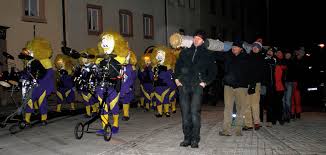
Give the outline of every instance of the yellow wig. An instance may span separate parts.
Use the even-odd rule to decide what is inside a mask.
[[[64,69],[68,72],[69,76],[72,72],[73,64],[71,58],[67,56],[62,54],[58,54],[55,59],[54,63],[57,70],[62,69]]]
[[[52,51],[51,47],[50,42],[45,39],[41,38],[36,38],[32,40],[27,42],[26,46],[26,50],[27,49],[33,52],[33,54],[34,58],[39,60],[46,59],[50,58],[52,55]]]
[[[134,66],[137,64],[137,58],[136,54],[132,51],[130,49],[130,58],[129,63]]]
[[[163,66],[167,66],[168,69],[173,69],[174,66],[176,61],[174,54],[172,53],[172,49],[165,46],[158,46],[154,48],[152,53],[151,54],[151,58],[152,66],[156,66],[158,63],[157,58],[156,60],[156,56],[159,50],[160,51],[164,51],[165,53],[165,59],[163,64],[165,65]]]
[[[33,57],[38,60],[40,60],[41,64],[47,69],[52,68],[52,64],[50,58],[52,55],[52,51],[51,46],[49,41],[43,38],[35,38],[34,40],[28,41],[25,48],[33,52]]]
[[[147,62],[149,62],[151,65],[151,54],[149,53],[145,53],[141,58],[141,59],[138,63],[139,68],[142,70],[144,67],[145,69],[146,63]]]

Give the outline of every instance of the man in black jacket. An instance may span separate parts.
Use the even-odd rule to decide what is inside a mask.
[[[205,48],[203,44],[205,39],[205,32],[201,31],[197,31],[193,39],[193,44],[190,48],[186,48],[182,50],[176,64],[175,71],[175,81],[178,87],[180,96],[179,97],[181,109],[184,139],[180,144],[180,146],[185,147],[191,145],[192,148],[198,148],[198,144],[200,140],[200,136],[201,118],[201,100],[204,87],[209,84],[215,79],[217,71],[216,65],[213,60],[210,53]]]
[[[241,41],[237,41],[233,43],[231,52],[216,52],[216,59],[223,60],[225,65],[224,86],[224,101],[225,105],[224,110],[224,116],[223,129],[219,133],[219,135],[224,136],[231,136],[231,129],[233,106],[235,102],[236,105],[237,116],[236,121],[236,136],[242,136],[243,117],[246,110],[248,106],[248,87],[250,82],[249,69],[249,58],[247,53],[243,49]]]
[[[257,130],[260,128],[260,121],[261,123],[260,116],[260,104],[259,106],[260,99],[261,83],[262,83],[264,79],[265,67],[265,63],[264,56],[260,53],[262,53],[262,43],[257,41],[252,44],[253,46],[251,53],[249,55],[249,66],[250,64],[249,71],[250,83],[249,87],[248,106],[246,110],[244,122],[245,126],[242,130],[251,130],[253,127],[253,122],[254,124],[254,129]]]

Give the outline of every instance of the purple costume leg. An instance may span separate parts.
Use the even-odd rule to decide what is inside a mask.
[[[69,103],[73,103],[75,99],[75,91],[72,89],[69,89],[67,92],[66,90],[66,94],[69,90],[70,90],[70,91],[68,95],[67,97],[66,95],[66,102]]]
[[[163,105],[169,104],[169,100],[168,95],[170,89],[166,86],[157,86],[155,89],[155,95],[157,107],[158,114],[161,115],[162,115],[163,111]]]
[[[110,88],[102,88],[100,87],[96,89],[96,91],[97,97],[100,103],[100,107],[103,107],[99,110],[101,110],[101,118],[103,127],[103,129],[105,125],[108,124],[109,120],[108,113],[109,115],[109,107],[113,115],[113,122],[112,131],[113,133],[117,133],[119,129],[118,123],[119,113],[119,104],[118,106],[119,95],[114,88],[108,87]],[[104,94],[106,90],[107,92],[107,96],[105,100],[104,102]]]

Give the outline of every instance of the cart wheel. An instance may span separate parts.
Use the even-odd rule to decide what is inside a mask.
[[[18,125],[20,129],[24,129],[26,127],[26,123],[22,121],[23,122],[19,122]]]
[[[6,124],[2,123],[0,123],[0,128],[5,128],[6,126]]]
[[[104,133],[103,137],[104,135],[104,140],[106,141],[110,141],[110,140],[112,136],[112,131],[111,126],[112,125],[109,124],[105,125],[104,129]]]
[[[75,138],[77,139],[81,139],[83,136],[84,131],[84,127],[83,123],[79,122],[80,123],[77,123],[74,130]]]
[[[19,126],[19,124],[14,124],[10,126],[9,129],[10,133],[13,134],[17,133],[21,130]]]

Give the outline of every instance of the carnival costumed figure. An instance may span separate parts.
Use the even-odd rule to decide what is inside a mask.
[[[117,56],[114,58],[121,64],[122,64],[123,77],[123,81],[122,81],[119,99],[119,103],[122,104],[123,108],[123,116],[122,120],[127,121],[128,121],[130,117],[129,114],[130,102],[133,100],[134,96],[133,88],[134,82],[136,79],[136,73],[135,66],[137,62],[136,54],[132,51],[127,49],[126,50],[120,51],[116,51]]]
[[[140,106],[143,107],[145,106],[145,110],[148,111],[149,111],[152,106],[152,99],[154,95],[154,85],[153,87],[154,76],[151,64],[150,53],[147,53],[143,55],[141,60],[140,63],[140,68],[138,72],[138,77],[140,81],[141,95],[140,102]]]
[[[75,82],[76,88],[81,96],[84,104],[86,112],[85,117],[89,118],[93,115],[95,115],[98,111],[99,104],[96,96],[94,90],[95,92],[95,84],[96,78],[95,73],[96,75],[97,67],[95,63],[96,59],[96,57],[99,53],[97,49],[98,48],[88,48],[80,52],[81,57],[79,59],[79,67],[76,68],[75,75]]]
[[[125,42],[122,36],[117,33],[113,32],[105,32],[100,36],[100,41],[98,45],[99,53],[104,58],[98,58],[96,62],[98,67],[98,71],[97,80],[98,80],[95,92],[100,104],[103,104],[103,109],[101,109],[101,117],[103,129],[97,131],[98,135],[104,134],[104,127],[108,124],[109,120],[109,108],[113,115],[112,133],[116,134],[119,130],[118,122],[119,116],[119,105],[118,103],[120,94],[122,74],[121,66],[120,62],[115,59],[115,56],[126,57],[128,53],[124,55],[119,55],[119,53],[124,53],[120,51],[127,51],[127,47]]]
[[[156,47],[153,51],[151,55],[151,60],[154,67],[153,69],[154,73],[154,88],[155,92],[154,92],[156,104],[157,104],[157,112],[156,117],[162,117],[163,113],[163,106],[164,108],[164,113],[166,117],[170,117],[169,107],[170,107],[169,95],[171,91],[170,87],[171,88],[173,84],[172,77],[172,69],[174,60],[173,59],[173,54],[169,48],[162,46],[158,47]]]
[[[26,47],[27,53],[35,59],[29,61],[32,73],[34,72],[38,86],[33,89],[31,98],[28,102],[26,109],[25,120],[27,124],[30,124],[30,117],[33,112],[34,108],[39,108],[41,116],[42,125],[47,125],[47,110],[48,106],[47,99],[48,96],[55,91],[55,73],[52,68],[52,64],[50,58],[52,55],[52,51],[50,43],[46,40],[42,38],[36,38],[26,43]]]
[[[58,54],[55,59],[55,66],[57,70],[57,90],[56,94],[57,98],[57,105],[56,112],[61,112],[61,110],[62,104],[67,103],[65,104],[70,104],[71,108],[70,110],[75,110],[75,103],[74,105],[75,97],[75,92],[73,88],[74,86],[72,74],[72,61],[69,57],[62,54]]]

